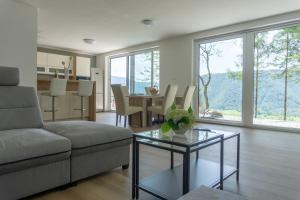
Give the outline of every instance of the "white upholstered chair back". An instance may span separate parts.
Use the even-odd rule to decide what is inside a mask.
[[[121,86],[123,96],[124,100],[124,106],[126,112],[129,107],[129,91],[127,86]]]
[[[112,84],[111,86],[114,96],[116,108],[116,113],[120,115],[124,115],[125,113],[125,107],[126,105],[124,93],[122,90],[124,90],[120,84]]]
[[[78,96],[82,96],[87,97],[92,95],[93,87],[93,83],[95,82],[91,81],[85,80],[81,80],[79,81]]]
[[[147,95],[151,95],[150,88],[151,87],[145,87],[145,94]]]
[[[54,78],[51,80],[50,87],[50,92],[49,90],[50,96],[54,96],[54,97],[58,96],[62,96],[66,94],[67,79],[62,79]]]
[[[168,86],[165,93],[163,105],[163,111],[165,115],[167,111],[170,107],[171,107],[175,100],[176,95],[178,87],[177,85],[168,85]]]
[[[187,86],[187,87],[184,94],[183,100],[182,109],[187,110],[191,105],[192,100],[194,92],[196,87],[194,85],[191,85]]]

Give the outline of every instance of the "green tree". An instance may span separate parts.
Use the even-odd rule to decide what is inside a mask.
[[[300,27],[287,27],[289,28],[284,28],[279,31],[274,37],[271,46],[271,51],[274,56],[273,65],[279,69],[281,73],[277,73],[273,78],[278,79],[284,79],[284,103],[283,120],[287,120],[287,115],[288,85],[289,81],[298,81],[297,77],[298,77],[300,71],[299,66],[300,48]]]
[[[199,74],[199,78],[202,86],[203,86],[203,92],[205,104],[205,109],[206,111],[209,110],[209,104],[208,91],[208,87],[211,81],[211,77],[210,62],[210,58],[215,55],[220,56],[221,52],[220,50],[216,48],[216,44],[212,43],[207,43],[205,44],[201,44],[200,47],[200,65],[203,63],[205,68],[206,68],[207,74],[203,75]],[[200,69],[201,71],[202,66],[200,66]]]
[[[159,78],[160,70],[160,52],[159,50],[155,50],[154,52],[153,50],[153,86],[155,86],[159,88],[159,82],[160,76]]]
[[[149,53],[140,54],[135,56],[136,61],[135,62],[136,64],[138,59],[139,61],[137,62],[142,63],[143,63],[143,71],[140,72],[140,74],[139,78],[136,78],[137,81],[146,82],[150,82],[151,80],[151,68],[149,64],[152,62],[152,54],[150,51]]]
[[[153,82],[152,86],[154,86],[158,87],[159,85],[159,79],[160,63],[159,58],[160,60],[160,54],[159,50],[153,50],[155,51],[143,54],[142,61],[139,62],[143,63],[147,63],[147,64],[143,65],[143,70],[140,74],[142,78],[138,79],[139,81],[146,82],[151,82],[152,75],[151,74],[153,69],[153,71],[153,78],[152,82]],[[151,63],[152,61],[153,63],[153,68],[152,70],[151,67],[150,69],[148,64]]]
[[[262,32],[255,35],[255,66],[254,64],[255,72],[255,81],[254,79],[255,89],[254,108],[254,114],[255,118],[257,118],[258,112],[258,107],[259,91],[259,87],[261,72],[261,70],[268,67],[267,58],[269,57],[270,53],[270,46],[267,41],[268,32]]]

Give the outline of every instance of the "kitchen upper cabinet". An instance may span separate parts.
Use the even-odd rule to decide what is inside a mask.
[[[77,76],[88,77],[90,77],[91,59],[92,58],[82,57],[77,56],[76,59],[76,72]]]
[[[61,63],[64,61],[67,67],[69,64],[70,60],[70,56],[66,56],[57,54],[52,54],[48,53],[48,59],[47,66],[55,68],[64,68],[63,64]],[[70,67],[71,69],[73,65],[73,60],[71,60]]]
[[[48,54],[43,52],[38,52],[37,55],[37,66],[47,66],[48,64]]]
[[[37,52],[37,70],[38,74],[55,74],[55,72],[58,72],[58,74],[63,75],[64,73],[64,67],[62,63],[64,61],[66,66],[70,66],[70,71],[70,75],[73,75],[74,57],[75,56],[70,56],[57,54],[41,52]],[[71,60],[69,59],[72,58]]]
[[[62,61],[64,61],[64,57],[63,55],[53,54],[48,54],[48,66],[56,68],[63,68]]]

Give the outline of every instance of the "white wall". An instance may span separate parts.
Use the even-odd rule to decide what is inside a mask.
[[[32,86],[36,87],[36,62],[37,40],[37,10],[25,4],[16,2],[12,0],[0,0],[0,66],[18,67],[20,70],[20,84],[27,86]]]
[[[179,85],[179,89],[178,93],[179,95],[183,94],[185,87],[189,84],[196,84],[193,72],[194,64],[194,41],[198,39],[224,34],[245,30],[278,23],[285,22],[293,20],[300,20],[300,11],[299,11],[289,13],[247,22],[217,28],[205,31],[189,34],[168,39],[156,42],[139,45],[132,47],[119,50],[98,55],[97,58],[97,67],[100,67],[106,70],[105,76],[108,77],[107,68],[108,70],[108,64],[107,60],[109,56],[119,54],[149,47],[158,46],[160,47],[160,81],[161,87],[163,91],[169,83],[175,84],[175,83]],[[109,88],[108,84],[106,88]]]

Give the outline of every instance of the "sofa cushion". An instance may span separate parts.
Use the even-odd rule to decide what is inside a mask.
[[[14,67],[6,67],[0,66],[0,86],[17,86],[19,83],[19,69]]]
[[[71,143],[68,139],[55,134],[49,132],[43,129],[13,129],[11,130],[0,131],[0,165],[10,164],[36,158],[63,153],[67,152],[71,150]]]
[[[0,86],[0,131],[3,130],[15,129],[24,128],[41,128],[43,125],[42,117],[41,116],[40,109],[36,93],[34,88],[30,87],[3,86]]]
[[[65,121],[63,122],[52,122],[45,124],[45,128],[49,131],[70,139],[72,143],[72,149],[81,149],[98,145],[115,145],[111,143],[117,142],[121,145],[123,140],[127,140],[132,138],[132,132],[128,129],[113,126],[89,121]]]

